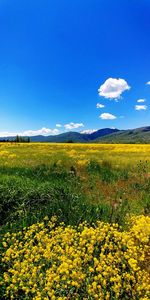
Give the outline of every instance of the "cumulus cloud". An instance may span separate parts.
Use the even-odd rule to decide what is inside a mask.
[[[145,84],[150,85],[150,81],[149,81]]]
[[[108,113],[102,113],[99,117],[103,120],[111,120],[116,119],[116,116],[112,114]]]
[[[60,124],[56,124],[57,129],[58,128],[61,128],[63,126]]]
[[[84,127],[84,124],[82,123],[75,123],[71,122],[69,123],[64,125],[64,128],[67,130],[78,129],[76,128]]]
[[[0,132],[0,137],[8,137],[8,136],[12,137],[13,136],[19,135],[21,134],[14,132],[10,132],[6,131],[4,132]]]
[[[147,108],[147,106],[145,105],[135,105],[135,110],[139,110],[137,111],[142,110],[146,110]]]
[[[100,103],[97,103],[96,106],[98,108],[104,108],[106,106]]]
[[[97,129],[86,129],[88,130],[84,130],[79,133],[83,134],[89,134],[93,133],[97,131]]]
[[[44,135],[52,135],[59,134],[59,130],[57,129],[51,129],[43,127],[44,128],[42,128],[38,130],[29,130],[21,132],[0,132],[0,137],[17,136],[15,135],[24,136],[29,136]]]
[[[100,87],[98,90],[100,96],[103,96],[104,98],[111,99],[118,99],[120,98],[122,93],[126,90],[129,90],[130,88],[130,87],[127,82],[123,79],[119,78],[120,79],[114,78],[108,78]]]
[[[143,103],[147,100],[143,99],[138,99],[137,102],[139,103]]]

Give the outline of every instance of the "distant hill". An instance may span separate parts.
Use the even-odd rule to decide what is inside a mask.
[[[58,143],[67,142],[84,142],[88,141],[85,136],[78,132],[65,132],[67,133],[57,134],[59,135],[43,136],[37,136],[31,137],[31,141],[34,142],[60,142]]]
[[[90,134],[85,133],[73,132],[68,132],[57,135],[47,136],[39,136],[31,137],[31,141],[36,142],[34,141],[47,142],[80,142],[78,143],[94,141],[95,139],[120,131],[117,129],[105,128],[103,129],[97,130],[97,131]]]
[[[61,143],[65,142],[72,143],[70,142],[79,143],[84,143],[88,142],[97,143],[150,143],[150,126],[146,126],[148,127],[143,127],[135,129],[123,130],[108,128],[100,129],[92,133],[87,134],[87,133],[72,132],[67,132],[60,134],[56,135],[44,136],[40,135],[36,136],[31,136],[30,139],[31,142],[52,142]],[[13,141],[16,137],[2,137],[1,136],[0,141],[9,140]]]
[[[107,128],[103,128],[105,129],[100,129],[90,134],[86,134],[87,137],[89,141],[95,140],[102,137],[109,135],[113,133],[116,133],[120,131],[117,129]]]
[[[95,140],[95,142],[100,143],[136,143],[150,143],[150,126],[146,126],[148,127],[143,127],[135,129],[127,130],[121,130],[117,132],[110,134],[106,136],[100,137]]]

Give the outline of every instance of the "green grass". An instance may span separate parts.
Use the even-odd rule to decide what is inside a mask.
[[[150,211],[150,156],[148,155],[150,147],[143,145],[138,146],[128,145],[99,145],[37,144],[6,144],[0,146],[0,237],[0,252],[4,251],[1,243],[1,239],[6,232],[17,232],[22,229],[40,221],[46,216],[50,218],[55,215],[57,216],[57,225],[63,221],[66,225],[71,225],[76,226],[86,220],[90,224],[95,224],[97,220],[112,223],[118,223],[124,229],[126,225],[126,220],[129,216],[142,214],[149,215]],[[4,295],[4,291],[0,291],[0,295]],[[5,271],[1,269],[1,274]]]
[[[150,188],[150,176],[149,178],[150,165],[148,153],[150,147],[146,145],[135,146],[131,145],[84,145],[78,144],[74,145],[62,144],[6,144],[0,146],[0,225],[4,228],[16,229],[21,227],[28,226],[40,220],[46,215],[51,216],[56,214],[60,221],[64,221],[67,224],[75,225],[85,220],[91,223],[100,220],[111,222],[117,222],[123,226],[127,214],[149,214],[150,210],[149,202]]]

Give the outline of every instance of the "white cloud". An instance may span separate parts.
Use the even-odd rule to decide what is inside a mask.
[[[84,127],[84,124],[82,123],[76,123],[70,122],[69,124],[65,124],[64,126],[66,130],[70,130],[75,129],[82,127]]]
[[[116,119],[116,116],[112,114],[108,113],[102,113],[99,117],[103,120],[111,120]]]
[[[61,128],[63,126],[60,124],[56,124],[56,127]]]
[[[98,103],[96,105],[97,108],[104,108],[105,106],[105,105]]]
[[[120,79],[114,78],[108,78],[100,87],[98,90],[100,96],[102,96],[108,99],[119,99],[121,95],[125,90],[129,90],[130,88],[130,87],[127,82],[123,79],[119,78]]]
[[[150,81],[149,81],[145,84],[150,85]]]
[[[138,99],[137,102],[139,103],[143,103],[147,100],[143,99]]]
[[[6,137],[11,136],[9,137],[14,136],[15,136],[19,134],[20,133],[13,132],[9,132],[5,131],[7,132],[0,132],[0,137]]]
[[[57,129],[51,129],[43,127],[42,129],[36,130],[29,130],[21,132],[0,132],[0,137],[15,136],[17,135],[22,136],[29,136],[44,135],[52,135],[59,134],[59,130]]]
[[[135,105],[135,110],[146,110],[147,108],[147,106],[145,105]]]
[[[97,131],[97,129],[86,129],[88,130],[84,130],[79,133],[83,134],[89,134],[93,133]]]

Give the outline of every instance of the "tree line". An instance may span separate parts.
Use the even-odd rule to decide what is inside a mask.
[[[31,137],[24,137],[17,135],[16,137],[11,139],[11,138],[6,139],[6,138],[0,140],[0,142],[8,142],[23,143],[29,143],[31,141],[30,138]]]

